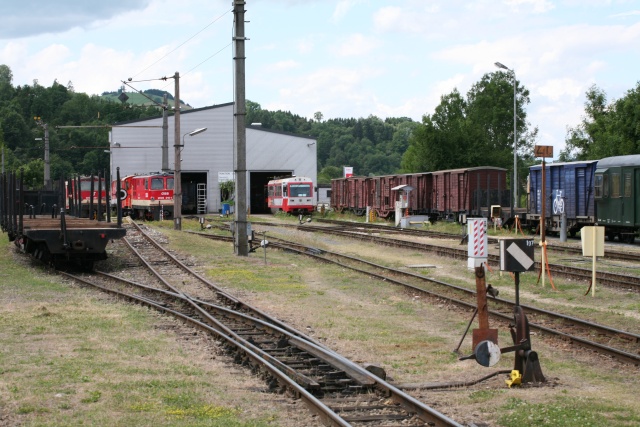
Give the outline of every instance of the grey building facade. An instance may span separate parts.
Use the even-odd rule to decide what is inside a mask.
[[[230,179],[235,181],[234,164],[234,103],[229,103],[180,112],[180,138],[179,145],[183,145],[180,160],[183,195],[183,214],[214,213],[222,210],[222,204],[219,183]],[[264,129],[258,125],[250,125],[246,130],[247,205],[251,214],[267,212],[264,187],[271,178],[293,175],[306,176],[317,182],[317,147],[315,138]],[[110,133],[111,175],[115,180],[116,168],[120,169],[120,176],[162,172],[163,144],[163,119],[162,117],[116,124]],[[173,172],[175,165],[175,119],[172,115],[168,119],[168,148],[166,152],[168,163],[168,172]],[[202,128],[208,128],[203,132],[190,137],[190,132]]]

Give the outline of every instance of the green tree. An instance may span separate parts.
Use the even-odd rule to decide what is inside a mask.
[[[585,114],[580,124],[569,129],[565,140],[566,146],[560,156],[561,160],[578,160],[599,159],[605,157],[640,153],[640,81],[636,87],[626,92],[625,96],[608,104],[606,93],[593,84],[586,93]]]
[[[325,166],[318,174],[318,184],[330,184],[332,179],[339,178],[342,176],[342,169],[338,167],[334,166]]]
[[[513,82],[511,75],[499,71],[484,75],[479,82],[475,83],[464,98],[455,88],[450,94],[443,95],[433,114],[423,116],[422,122],[413,131],[407,150],[402,158],[402,171],[413,172],[440,170],[462,167],[491,166],[513,169],[513,122],[514,118],[513,103]],[[516,121],[518,160],[518,169],[524,171],[533,160],[530,153],[534,141],[537,136],[537,129],[530,130],[526,117],[526,106],[529,102],[529,90],[516,82]],[[525,177],[526,173],[519,173],[518,176]],[[517,183],[522,186],[524,179]]]

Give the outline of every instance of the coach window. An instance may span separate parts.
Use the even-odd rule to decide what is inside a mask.
[[[618,173],[612,173],[611,176],[611,197],[614,198],[619,198],[620,196],[620,174]]]
[[[624,197],[631,197],[631,187],[632,183],[631,178],[631,173],[627,172],[623,174],[625,175],[624,176],[623,191]]]
[[[151,189],[154,190],[163,190],[164,188],[164,179],[162,178],[152,178],[151,181]]]
[[[602,198],[603,190],[602,192],[603,180],[603,175],[601,174],[596,174],[595,176],[594,189],[595,189],[594,194],[595,198],[599,199]]]
[[[608,196],[609,198],[609,175],[603,175],[603,197],[607,198]]]

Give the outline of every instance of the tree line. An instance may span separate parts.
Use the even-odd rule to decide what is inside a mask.
[[[108,125],[118,122],[158,116],[159,112],[156,107],[143,107],[117,102],[108,101],[97,95],[90,96],[84,93],[76,93],[71,82],[64,86],[55,80],[49,87],[42,86],[36,79],[32,85],[12,86],[12,70],[6,65],[0,65],[0,143],[4,151],[4,170],[23,170],[25,183],[29,188],[38,189],[44,184],[44,130],[40,124],[46,123],[49,130],[49,143],[51,179],[55,181],[62,176],[86,175],[95,174],[109,169],[109,154],[104,151],[109,149],[108,135],[109,131]],[[83,128],[55,129],[59,126],[96,126]]]
[[[443,95],[432,113],[424,114],[420,122],[404,117],[382,119],[373,115],[363,118],[334,118],[325,120],[321,111],[316,112],[311,119],[286,111],[264,110],[259,103],[246,100],[247,124],[260,123],[264,128],[314,137],[317,141],[318,182],[325,183],[342,175],[344,166],[352,166],[356,175],[365,176],[418,172],[477,166],[493,166],[509,169],[508,177],[512,177],[514,146],[514,83],[512,74],[500,71],[485,74],[465,95],[455,89]],[[36,188],[43,184],[44,156],[43,130],[34,117],[49,125],[51,179],[62,176],[86,175],[109,169],[108,125],[120,122],[161,116],[161,110],[156,106],[133,105],[98,96],[75,92],[71,81],[65,86],[55,81],[47,88],[34,79],[33,85],[13,86],[11,69],[6,65],[0,65],[0,143],[5,153],[5,170],[24,169],[26,184]],[[594,86],[588,90],[583,121],[569,130],[566,136],[566,149],[559,155],[562,161],[600,158],[611,155],[640,153],[640,84],[620,99],[608,102],[604,91]],[[516,80],[515,140],[521,189],[525,186],[529,166],[536,162],[531,153],[539,131],[527,121],[527,106],[531,102],[529,90]],[[96,126],[92,127],[64,128],[60,126]]]

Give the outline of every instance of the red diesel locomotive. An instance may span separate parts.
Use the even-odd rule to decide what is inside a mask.
[[[144,175],[129,175],[121,179],[121,199],[123,216],[130,216],[135,219],[156,220],[167,219],[173,217],[174,205],[174,178],[173,174],[167,173],[152,173]],[[117,181],[113,181],[111,187],[112,200],[115,201]]]

